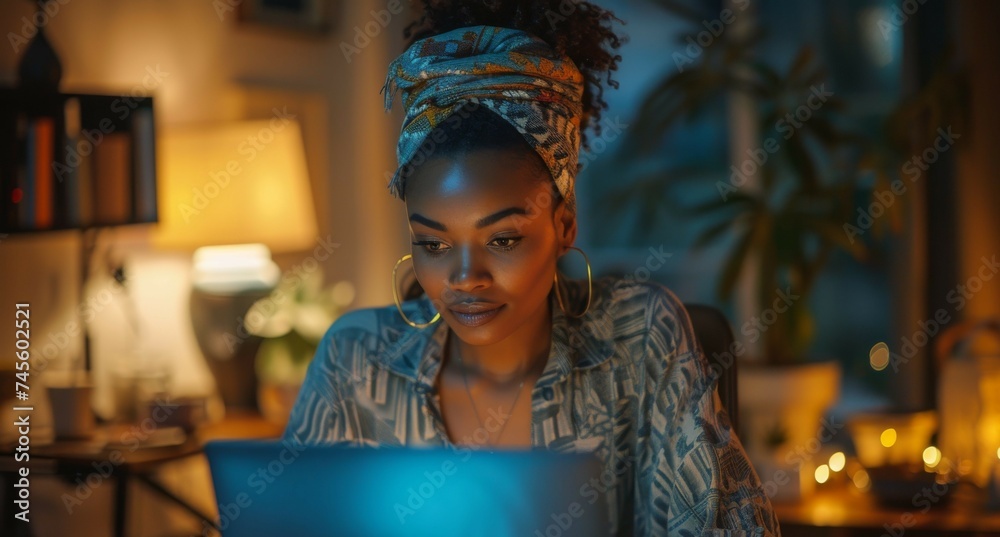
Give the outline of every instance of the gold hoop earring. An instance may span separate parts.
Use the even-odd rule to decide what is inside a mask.
[[[413,256],[410,254],[405,254],[394,265],[392,273],[392,287],[394,302],[400,315],[405,322],[412,327],[421,329],[431,325],[438,321],[441,317],[440,312],[438,312],[430,322],[424,323],[416,323],[407,318],[402,308],[396,283],[396,275],[399,265]]]
[[[582,249],[570,246],[569,248],[579,251],[583,257],[587,266],[588,288],[588,294],[587,303],[584,311],[579,314],[571,314],[566,311],[559,288],[558,269],[555,271],[554,278],[556,295],[559,306],[563,313],[571,317],[579,318],[586,314],[591,304],[592,296],[592,279],[591,266],[588,258]]]

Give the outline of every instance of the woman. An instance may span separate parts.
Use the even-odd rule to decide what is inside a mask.
[[[388,187],[404,202],[413,241],[412,268],[422,294],[392,306],[356,310],[339,318],[322,340],[290,418],[285,437],[302,442],[349,442],[361,445],[458,446],[484,449],[538,446],[554,451],[596,451],[614,480],[607,490],[616,535],[778,535],[778,526],[766,495],[719,403],[706,361],[694,339],[688,316],[676,297],[661,285],[608,277],[583,281],[558,277],[556,260],[573,248],[577,227],[573,185],[585,129],[600,117],[602,79],[616,69],[619,40],[610,29],[614,15],[587,2],[452,2],[426,1],[422,18],[406,29],[413,42],[391,65],[385,88],[387,109],[400,90],[406,114],[397,149],[399,167]],[[397,273],[410,256],[402,257],[393,271],[394,297]]]

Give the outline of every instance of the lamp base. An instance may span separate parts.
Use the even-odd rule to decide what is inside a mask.
[[[258,384],[255,366],[256,354],[263,338],[247,333],[242,324],[245,314],[256,300],[269,296],[269,290],[258,290],[229,295],[214,294],[201,291],[196,288],[190,294],[190,312],[196,339],[213,376],[220,396],[227,410],[242,409],[259,412],[257,396]]]
[[[218,392],[227,410],[246,410],[255,412],[259,411],[258,392],[258,381],[255,369],[256,354],[261,342],[261,338],[254,336],[249,336],[243,343],[239,345],[232,357],[226,360],[208,359],[207,363],[215,380]]]

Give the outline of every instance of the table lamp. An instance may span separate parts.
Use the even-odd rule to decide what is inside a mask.
[[[257,411],[257,384],[254,359],[260,340],[243,330],[243,317],[253,302],[270,294],[280,280],[280,271],[271,259],[271,253],[307,250],[318,234],[300,128],[296,121],[277,117],[270,120],[229,122],[220,124],[164,129],[158,140],[162,166],[160,189],[160,225],[153,238],[154,245],[166,249],[194,250],[190,310],[195,336],[208,364],[225,407]]]

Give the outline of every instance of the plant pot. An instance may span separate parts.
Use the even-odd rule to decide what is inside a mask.
[[[811,476],[814,459],[818,458],[825,445],[843,425],[823,422],[825,411],[838,400],[840,392],[841,366],[838,362],[829,361],[785,366],[741,366],[738,370],[738,392],[741,428],[739,436],[751,460],[760,474],[764,468],[789,473],[791,469],[799,470],[795,474]],[[762,480],[767,482],[767,476],[761,475]]]
[[[265,419],[282,427],[286,425],[302,384],[300,383],[283,383],[260,380],[257,397],[261,414]]]

